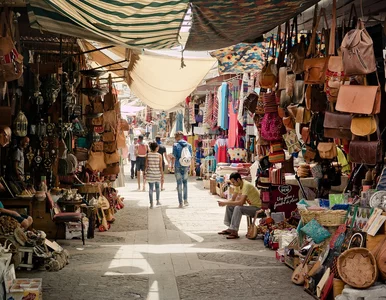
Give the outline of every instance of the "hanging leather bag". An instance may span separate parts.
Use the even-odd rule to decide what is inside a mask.
[[[381,94],[379,86],[371,86],[349,85],[342,85],[340,88],[335,109],[341,112],[351,113],[358,114],[377,114],[380,112],[381,102]]]
[[[336,156],[337,158],[337,151],[335,143],[331,142],[320,142],[317,147],[317,148],[319,155],[322,159],[334,159]]]
[[[96,152],[90,151],[89,157],[87,162],[86,167],[87,167],[93,171],[103,171],[107,166],[104,159],[104,153],[102,152]]]
[[[275,63],[275,59],[271,59],[262,70],[260,77],[260,85],[262,88],[271,89],[276,86],[277,78],[277,68]]]
[[[103,116],[103,115],[96,118],[92,118],[91,121],[92,125],[95,126],[99,126],[103,125]]]
[[[315,58],[304,59],[304,82],[307,84],[324,84],[325,80],[325,75],[328,63],[328,57],[313,57]],[[315,51],[316,36],[320,21],[321,17],[324,17],[327,28],[328,28],[328,25],[324,7],[322,8],[313,29],[311,40],[307,53],[307,57],[314,55]]]
[[[351,140],[349,147],[349,152],[350,160],[352,163],[372,165],[376,165],[378,163],[383,161],[383,156],[384,156],[382,148],[382,142],[378,126],[377,129],[377,141],[360,140],[356,140],[354,135],[352,142]]]
[[[342,51],[342,55],[344,71],[346,75],[365,75],[376,71],[376,62],[374,53],[373,42],[370,36],[366,30],[363,21],[359,19],[357,24],[357,28],[348,32],[343,40],[341,47]]]
[[[126,140],[125,135],[123,131],[124,130],[118,130],[117,137],[116,136],[117,143],[117,147],[118,149],[122,149],[126,147]]]
[[[117,149],[117,144],[114,140],[114,142],[107,142],[103,143],[103,151],[106,153],[112,153],[116,151]]]
[[[109,132],[104,132],[103,135],[103,141],[106,142],[114,142],[116,140],[116,136],[115,132],[111,131]]]
[[[115,153],[105,153],[104,156],[105,163],[109,165],[110,164],[119,163],[120,159],[120,157],[117,151],[113,152]]]
[[[257,104],[259,97],[255,92],[251,92],[244,100],[243,106],[246,110],[247,108],[249,112],[253,113],[257,112],[256,111]]]
[[[0,35],[1,33],[0,42],[0,81],[7,82],[19,79],[23,73],[23,57],[17,50],[14,43],[11,30],[9,17],[9,13],[6,8],[0,15]],[[15,25],[18,26],[18,24]]]
[[[261,124],[261,137],[266,140],[269,141],[277,141],[282,139],[282,132],[283,124],[282,120],[278,115],[277,113],[266,113],[263,118]]]
[[[328,102],[326,94],[324,91],[323,85],[316,84],[318,85],[312,85],[311,90],[311,103],[310,107],[312,112],[322,112],[326,110]]]
[[[304,36],[301,37],[299,42],[298,40],[297,19],[295,16],[293,25],[293,29],[295,29],[295,43],[293,46],[289,47],[288,52],[287,65],[290,70],[295,74],[299,74],[303,73],[304,69],[304,61],[306,57],[306,45]],[[290,37],[292,38],[288,39],[288,44],[292,40],[293,32],[292,32]]]
[[[323,125],[324,127],[324,136],[327,138],[337,138],[351,140],[352,136],[350,128],[351,126],[352,116],[348,114],[344,114],[331,112],[326,111]]]
[[[362,117],[356,116],[352,118],[351,127],[350,127],[352,134],[356,135],[357,136],[368,136],[376,132],[378,124],[374,116],[368,116]]]
[[[102,175],[105,176],[111,175],[115,175],[119,174],[120,170],[119,164],[117,163],[115,164],[114,164],[107,166],[107,168],[103,170]]]

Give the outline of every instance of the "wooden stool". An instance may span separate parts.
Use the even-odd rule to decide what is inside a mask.
[[[33,261],[34,248],[32,247],[19,247],[18,251],[19,251],[21,259],[21,263],[18,266],[18,268],[22,268],[23,267],[30,271],[34,268]]]

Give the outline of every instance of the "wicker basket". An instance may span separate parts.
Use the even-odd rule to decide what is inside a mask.
[[[337,265],[339,274],[342,280],[347,284],[355,288],[359,288],[364,289],[369,287],[373,285],[377,279],[378,275],[378,271],[375,259],[373,255],[368,249],[364,248],[352,248],[342,253],[338,258]]]
[[[300,210],[301,219],[303,223],[303,224],[307,224],[309,222],[313,219],[314,219],[320,224],[323,226],[338,226],[342,224],[344,224],[347,212],[344,210],[328,210],[318,211],[304,210]]]
[[[94,194],[99,193],[99,185],[97,184],[87,184],[77,187],[80,194]]]

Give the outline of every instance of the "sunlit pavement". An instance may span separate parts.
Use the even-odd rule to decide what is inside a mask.
[[[242,221],[239,240],[228,240],[216,233],[226,228],[223,224],[224,208],[218,207],[217,202],[220,198],[211,195],[203,187],[203,182],[191,178],[189,184],[189,206],[179,209],[174,175],[166,175],[165,191],[161,193],[162,206],[149,209],[148,192],[136,192],[137,182],[126,175],[126,188],[119,188],[119,193],[125,197],[125,208],[117,213],[115,222],[109,232],[95,232],[95,239],[87,240],[84,248],[80,240],[58,241],[71,252],[72,258],[69,265],[59,272],[26,272],[18,273],[18,277],[43,277],[44,299],[163,299],[167,300],[184,299],[312,299],[301,288],[293,285],[290,280],[291,270],[276,261],[274,251],[265,249],[261,240],[252,241],[245,238],[246,228],[246,220]]]

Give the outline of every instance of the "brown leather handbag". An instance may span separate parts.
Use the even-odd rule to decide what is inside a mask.
[[[351,127],[351,133],[357,136],[368,136],[376,132],[378,124],[374,116],[366,116],[362,117],[356,116],[352,118]]]
[[[262,70],[260,77],[260,85],[262,88],[271,89],[276,86],[277,78],[277,67],[275,63],[275,59],[271,59]]]
[[[292,117],[290,116],[286,117],[283,118],[283,123],[287,130],[295,129],[295,123]]]
[[[93,118],[91,121],[92,125],[95,126],[99,126],[103,125],[103,115],[96,118]]]
[[[328,57],[312,57],[314,58],[304,59],[304,82],[307,84],[324,84],[325,80],[325,75],[328,63]],[[318,17],[317,18],[315,25],[312,31],[312,35],[310,44],[307,53],[307,57],[311,56],[315,51],[316,36],[320,21],[320,20],[323,15],[327,29],[328,27],[327,19],[324,8],[322,8]]]
[[[119,174],[120,170],[119,164],[117,163],[115,164],[114,164],[107,166],[107,168],[103,170],[102,174],[103,176],[110,175],[115,175]]]
[[[305,161],[308,163],[309,163],[315,159],[317,154],[317,151],[311,147],[310,146],[306,146],[306,151],[303,157],[304,157]]]
[[[363,22],[359,19],[357,23],[357,28],[348,32],[344,38],[341,45],[343,62],[344,71],[346,75],[365,75],[376,71],[376,61],[375,57],[374,52],[373,42],[370,36],[366,30]]]
[[[382,148],[382,143],[380,139],[379,130],[378,131],[378,141],[351,140],[349,147],[349,152],[350,160],[352,163],[372,165],[376,165],[377,163],[382,162],[384,154]]]
[[[107,166],[104,160],[104,153],[102,152],[95,152],[91,151],[87,162],[86,167],[90,168],[93,171],[101,171],[107,167]]]
[[[302,106],[298,106],[297,108],[297,112],[295,120],[296,120],[296,123],[307,124],[311,121],[311,113],[309,110]]]
[[[326,94],[324,91],[323,85],[322,85],[316,84],[318,85],[312,85],[311,90],[311,111],[314,112],[322,112],[326,110],[328,102]]]
[[[111,131],[109,132],[104,132],[103,135],[103,141],[106,142],[114,142],[116,140],[116,136],[115,132]]]
[[[255,113],[256,111],[257,104],[259,97],[254,91],[253,93],[251,93],[244,99],[243,106],[245,108],[252,113]]]
[[[103,151],[106,153],[114,153],[117,149],[117,144],[114,140],[114,142],[107,142],[103,143]]]
[[[121,130],[119,130],[117,134],[117,138],[116,136],[117,142],[117,147],[118,149],[122,149],[126,147],[126,140],[124,132]]]
[[[94,142],[92,145],[92,151],[97,152],[102,152],[104,149],[104,143],[102,142]]]
[[[339,111],[344,112],[358,114],[376,114],[380,113],[381,99],[381,94],[379,86],[370,86],[348,85],[342,85],[340,88],[335,109]]]
[[[88,151],[88,149],[84,148],[75,148],[74,153],[78,161],[87,161],[89,156]]]
[[[331,142],[320,142],[317,147],[317,148],[319,155],[322,159],[334,159],[336,156],[337,158],[337,151],[335,143]]]
[[[351,115],[347,114],[336,113],[326,111],[323,125],[324,127],[324,136],[328,138],[337,138],[351,140],[352,136],[350,129],[352,117]]]
[[[302,139],[305,144],[309,144],[310,142],[310,131],[309,127],[303,127],[301,131],[301,135]]]
[[[104,160],[106,164],[110,164],[119,163],[120,159],[120,156],[116,150],[114,153],[104,153]]]

